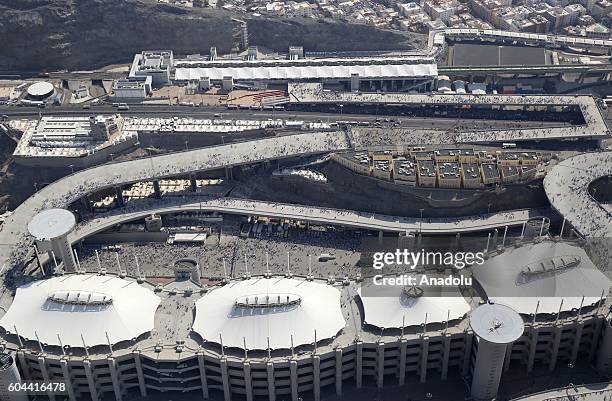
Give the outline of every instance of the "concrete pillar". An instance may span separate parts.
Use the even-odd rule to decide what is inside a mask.
[[[190,182],[190,189],[192,192],[196,192],[197,188],[197,183],[196,178],[194,174],[191,174],[189,178]]]
[[[599,349],[597,353],[597,359],[596,366],[598,373],[599,373],[609,378],[612,377],[612,325],[610,320],[606,320],[604,326],[603,331],[604,329],[603,335],[599,344]]]
[[[122,395],[117,373],[116,362],[114,358],[110,357],[108,358],[107,359],[108,363],[113,387],[115,395],[116,401],[122,401]]]
[[[317,355],[313,355],[312,359],[313,367],[313,385],[314,401],[320,401],[320,357]]]
[[[337,397],[342,395],[342,349],[339,348],[335,350],[335,388]]]
[[[225,177],[226,181],[229,181],[233,179],[233,172],[232,167],[226,167],[225,170]]]
[[[462,374],[463,376],[467,376],[469,372],[472,350],[473,333],[466,333],[465,340],[464,361],[463,359]]]
[[[30,374],[29,364],[27,363],[27,359],[25,358],[25,354],[23,351],[19,350],[16,355],[19,361],[19,364],[25,380],[32,380],[32,378]]]
[[[351,73],[350,84],[350,90],[353,91],[358,91],[360,86],[359,82],[360,82],[359,78],[359,74],[355,73],[353,73],[352,75]]]
[[[122,207],[126,204],[125,203],[122,192],[122,187],[115,187],[116,196],[117,204],[118,207]]]
[[[249,362],[245,362],[243,363],[243,367],[245,386],[245,390],[246,400],[249,401],[253,401],[253,391],[251,373],[251,369],[250,364]]]
[[[530,333],[530,345],[528,359],[527,368],[527,372],[531,372],[533,369],[535,359],[537,342],[538,340],[538,328],[534,327],[532,327],[532,331]]]
[[[200,375],[202,388],[202,395],[204,400],[207,400],[209,397],[209,393],[207,383],[207,378],[205,366],[205,361],[204,356],[200,351],[197,355]]]
[[[77,264],[70,241],[68,239],[67,235],[62,235],[62,236],[51,239],[51,247],[54,254],[56,258],[60,258],[62,262],[63,268],[65,272],[75,272],[77,269]],[[52,256],[49,262],[49,264],[55,268]]]
[[[80,202],[84,209],[90,212],[92,211],[91,204],[87,195],[86,195],[81,198],[80,197]]]
[[[290,371],[291,393],[291,397],[292,401],[298,401],[298,390],[297,369],[297,361],[293,360],[292,359],[289,363]]]
[[[91,399],[94,400],[99,400],[99,396],[98,395],[97,390],[94,379],[90,361],[88,360],[84,360],[83,363],[89,389]]]
[[[356,388],[359,389],[362,387],[362,370],[363,364],[362,366],[363,358],[363,344],[361,341],[357,341],[356,344],[356,351],[355,372]]]
[[[594,322],[593,333],[592,332],[591,346],[589,352],[589,361],[591,361],[595,358],[597,350],[597,346],[599,345],[599,339],[602,329],[602,327],[605,321],[602,319],[598,319]]]
[[[76,401],[76,399],[73,387],[72,379],[67,361],[65,359],[61,359],[63,360],[60,360],[60,364],[64,378],[64,381],[66,385],[66,392],[68,393],[68,397],[69,401]]]
[[[428,336],[424,335],[421,340],[422,340],[421,352],[422,352],[421,356],[420,377],[420,382],[423,383],[426,381],[427,370],[428,360],[428,354],[429,340]]]
[[[140,392],[140,393],[142,397],[146,397],[147,396],[147,392],[145,383],[144,374],[142,366],[141,355],[140,351],[136,351],[134,354],[136,371],[137,373]]]
[[[275,388],[274,366],[270,361],[266,365],[267,374],[268,390],[268,400],[271,401],[276,401]]]
[[[382,389],[384,382],[384,357],[385,345],[383,341],[379,341],[377,344],[377,388]]]
[[[399,371],[398,378],[400,387],[401,386],[405,384],[406,368],[406,360],[407,344],[407,340],[403,339],[401,339],[399,343],[400,351],[400,356]]]
[[[562,326],[555,325],[554,329],[553,344],[550,357],[549,366],[549,371],[553,371],[555,369],[557,361],[562,331]]]
[[[47,368],[46,364],[46,360],[44,356],[40,356],[39,358],[38,356],[38,361],[42,376],[45,382],[50,382],[50,377]],[[47,395],[50,401],[54,401],[56,400],[55,395],[52,391],[47,391]]]
[[[224,401],[231,401],[231,390],[229,380],[229,374],[227,364],[227,358],[223,357],[220,361],[221,374],[222,378],[224,398]]]
[[[583,329],[584,325],[584,321],[576,320],[575,327],[575,334],[570,361],[571,363],[575,363],[579,351],[582,334]]]
[[[441,378],[443,381],[447,379],[450,354],[451,336],[447,334],[443,334],[443,350],[442,359]]]
[[[382,230],[380,230],[378,234],[378,241],[379,245],[382,245],[383,241],[383,238],[384,234]]]
[[[234,86],[233,77],[231,76],[224,76],[222,79],[222,90],[227,92],[233,90],[233,84]]]
[[[153,183],[154,194],[156,198],[161,198],[162,196],[161,190],[160,183],[158,180],[154,180]]]

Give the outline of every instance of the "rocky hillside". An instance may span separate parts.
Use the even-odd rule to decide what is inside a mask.
[[[302,45],[308,50],[404,49],[411,48],[417,39],[401,34],[379,30],[371,27],[308,19],[288,21],[233,15],[222,10],[198,9],[189,10],[157,3],[151,0],[0,0],[0,37],[2,41],[0,48],[0,70],[26,70],[30,71],[85,68],[130,60],[135,53],[145,49],[172,49],[178,54],[207,53],[211,46],[216,46],[221,54],[230,51],[235,40],[233,36],[238,24],[232,17],[237,17],[248,22],[250,43],[285,52],[289,45]]]

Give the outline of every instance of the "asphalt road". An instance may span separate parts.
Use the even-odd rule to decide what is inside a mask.
[[[446,129],[450,129],[459,124],[463,125],[470,124],[476,127],[481,126],[489,128],[507,128],[511,123],[513,127],[557,127],[563,124],[558,122],[526,121],[478,119],[458,119],[435,117],[413,117],[379,114],[344,114],[316,112],[281,111],[259,110],[229,110],[224,107],[199,107],[160,105],[130,105],[130,110],[119,112],[116,107],[108,105],[100,105],[85,110],[80,107],[51,107],[43,109],[32,107],[14,107],[0,106],[0,115],[6,115],[10,118],[37,118],[41,116],[87,116],[93,114],[111,114],[120,113],[125,116],[146,117],[179,116],[183,117],[204,118],[264,120],[269,119],[291,119],[295,120],[332,122],[337,121],[364,121],[372,123],[377,119],[401,120],[400,126],[405,127]]]

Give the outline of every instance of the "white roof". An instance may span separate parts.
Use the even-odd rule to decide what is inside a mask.
[[[42,343],[59,346],[58,333],[64,346],[82,347],[81,334],[88,346],[107,344],[106,332],[112,344],[135,338],[151,330],[154,324],[154,315],[161,299],[151,291],[134,282],[111,276],[103,276],[88,274],[79,275],[73,274],[33,282],[17,289],[14,301],[8,311],[0,321],[0,325],[7,331],[14,333],[16,328],[20,336],[30,340],[36,340],[36,333]]]
[[[36,82],[28,87],[27,92],[30,96],[34,96],[37,97],[49,95],[53,92],[54,88],[52,84],[47,82]]]
[[[245,336],[247,348],[264,350],[268,348],[267,338],[272,349],[290,348],[292,334],[294,346],[313,343],[315,329],[319,340],[334,337],[346,324],[340,308],[340,291],[330,285],[298,279],[292,279],[275,277],[270,279],[261,278],[233,282],[210,292],[196,302],[196,315],[193,328],[205,341],[220,343],[220,333],[224,346],[242,348]]]
[[[48,209],[36,214],[28,224],[28,232],[38,240],[48,240],[59,237],[68,233],[74,228],[76,221],[74,214],[68,210],[62,209]]]
[[[501,254],[490,259],[484,265],[472,267],[474,277],[482,287],[490,300],[510,306],[521,314],[533,314],[538,306],[538,313],[557,313],[563,299],[562,312],[579,308],[584,295],[583,307],[599,302],[602,292],[607,296],[612,282],[595,267],[584,250],[577,246],[566,243],[546,242],[526,245],[519,248],[508,248]],[[536,273],[528,275],[524,274],[525,269]],[[557,266],[558,270],[553,270],[551,260]],[[543,266],[548,271],[538,273]],[[578,265],[572,266],[574,260],[579,260]],[[563,267],[563,262],[569,264]]]
[[[514,310],[506,305],[496,304],[484,304],[475,309],[470,315],[470,325],[478,337],[487,341],[498,344],[508,344],[518,339],[524,333],[524,322],[520,315]]]
[[[402,286],[377,286],[370,283],[357,289],[364,307],[364,322],[382,328],[398,328],[418,325],[423,324],[427,313],[427,323],[438,323],[445,322],[450,315],[450,320],[463,318],[470,310],[470,305],[456,288],[448,289],[443,293],[431,287],[423,289],[423,296],[413,297],[406,295]]]
[[[175,79],[180,81],[185,80],[194,80],[207,77],[213,80],[221,80],[227,76],[231,76],[234,80],[301,79],[342,78],[350,78],[352,74],[358,74],[361,78],[404,77],[428,77],[437,75],[437,64],[430,64],[365,65],[339,65],[295,66],[221,67],[176,67],[175,72]]]

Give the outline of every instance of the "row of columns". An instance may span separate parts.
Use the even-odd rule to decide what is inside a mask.
[[[608,322],[601,319],[593,319],[592,341],[589,351],[589,359],[595,358],[599,345],[603,346],[598,355],[598,365],[605,366],[600,370],[612,373],[612,345],[606,344],[606,339],[612,339],[612,326]],[[578,317],[576,320],[555,324],[548,370],[553,371],[556,366],[563,330],[571,327],[574,331],[569,363],[575,363],[579,352],[585,321]],[[427,378],[427,372],[430,338],[424,334],[420,337],[420,361],[418,373],[420,382],[424,383]],[[527,358],[527,373],[534,369],[538,339],[541,329],[534,324],[527,334],[530,340]],[[343,350],[338,348],[333,351],[335,366],[335,392],[338,397],[343,395]],[[385,343],[379,340],[376,344],[377,361],[376,382],[378,388],[384,387],[385,365]],[[399,364],[396,375],[400,386],[405,384],[408,340],[399,338]],[[357,390],[363,387],[363,343],[359,339],[355,344],[355,382]],[[116,360],[110,356],[107,360],[114,394],[117,401],[124,400]],[[442,334],[442,355],[441,378],[447,380],[452,336],[446,332]],[[314,401],[320,401],[321,395],[320,356],[316,354],[312,355]],[[67,394],[70,401],[78,400],[71,377],[70,366],[66,358],[61,358],[60,363],[61,369],[67,388]],[[204,353],[198,352],[197,358],[202,390],[202,397],[205,401],[210,397]],[[225,401],[231,401],[231,386],[227,357],[221,357],[220,368]],[[298,361],[292,358],[289,362],[291,401],[299,400],[298,387]],[[85,358],[83,366],[92,400],[100,399],[91,362]],[[147,392],[140,351],[134,351],[134,357],[140,395],[146,398]],[[242,363],[246,400],[253,401],[253,386],[250,361],[246,360]],[[470,374],[473,333],[465,333],[463,371],[464,376]],[[273,362],[267,362],[266,366],[269,400],[276,401],[275,368]],[[42,377],[46,382],[52,379],[45,356],[43,353],[37,359]],[[24,380],[32,380],[24,351],[19,350],[16,355],[22,368]],[[513,345],[509,344],[502,350],[504,357],[499,368],[505,371],[509,370]],[[603,323],[606,324],[603,343],[598,342]],[[49,393],[49,401],[55,401],[54,395]]]

